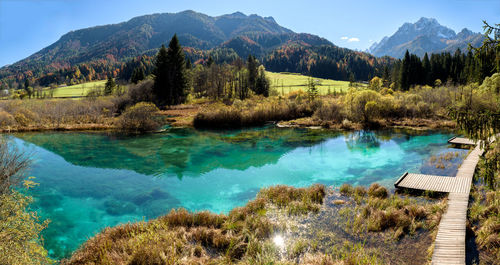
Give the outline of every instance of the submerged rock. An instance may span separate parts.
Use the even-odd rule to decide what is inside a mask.
[[[136,208],[132,203],[126,202],[121,202],[114,200],[108,200],[104,202],[104,204],[105,210],[108,214],[118,216],[120,215],[131,214],[135,212]]]

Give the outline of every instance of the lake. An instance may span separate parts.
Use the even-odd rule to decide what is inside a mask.
[[[235,207],[240,206],[255,197],[260,188],[278,184],[298,186],[308,186],[315,183],[338,186],[344,183],[367,186],[376,182],[391,188],[399,176],[406,171],[453,176],[466,151],[449,147],[445,141],[454,135],[448,132],[378,131],[338,132],[319,130],[267,127],[263,128],[218,132],[172,128],[162,133],[142,135],[128,135],[98,132],[58,132],[18,133],[7,136],[20,149],[31,153],[35,160],[30,173],[40,185],[28,191],[36,199],[32,206],[43,217],[52,221],[44,232],[45,245],[54,259],[66,257],[87,239],[107,226],[153,218],[166,214],[171,209],[181,207],[194,211],[207,210],[226,213]],[[454,151],[455,157],[447,162],[444,170],[430,162],[435,160],[430,157]]]

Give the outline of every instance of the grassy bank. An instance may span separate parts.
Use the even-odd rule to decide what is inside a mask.
[[[266,213],[269,205],[273,205],[291,214],[304,214],[317,211],[326,193],[325,187],[321,185],[315,185],[308,188],[293,188],[281,186],[272,187],[261,191],[255,200],[249,202],[246,206],[234,209],[227,215],[204,212],[191,213],[183,209],[173,210],[165,216],[146,222],[128,224],[106,229],[83,245],[69,260],[63,261],[63,264],[170,264],[182,261],[186,263],[213,263],[221,264],[241,262],[247,264],[263,264],[277,259],[279,255],[279,250],[272,242],[271,236],[281,229],[271,222]]]
[[[295,92],[283,97],[279,96],[266,98],[254,97],[243,101],[237,100],[229,101],[224,104],[215,104],[201,109],[194,119],[193,125],[197,128],[235,128],[260,125],[269,122],[275,122],[287,126],[318,126],[335,129],[357,129],[369,127],[374,127],[449,128],[455,126],[448,114],[448,107],[460,103],[460,99],[456,95],[462,92],[457,88],[442,87],[438,88],[420,87],[407,92],[379,91],[367,89],[351,89],[347,92],[340,95],[316,96],[303,92]]]
[[[138,131],[155,131],[165,123],[164,118],[160,115],[159,110],[154,104],[141,102],[127,107],[119,113],[116,102],[117,98],[100,98],[98,99],[86,99],[77,101],[68,99],[64,100],[49,99],[41,100],[37,99],[25,100],[16,100],[0,101],[0,132],[38,131],[49,130],[103,130],[110,129],[115,130]]]
[[[352,87],[337,93],[326,95],[312,91],[297,90],[284,95],[273,93],[268,97],[252,95],[244,100],[229,98],[210,99],[205,97],[197,98],[190,94],[185,104],[174,106],[167,106],[161,113],[171,124],[199,128],[221,129],[260,126],[270,122],[284,126],[297,127],[317,126],[333,129],[354,129],[391,127],[425,129],[455,128],[451,110],[460,110],[471,104],[474,108],[483,108],[488,109],[497,104],[494,97],[489,97],[490,84],[472,84],[464,87],[444,86],[435,87],[417,86],[407,91],[394,91],[390,88],[378,87]],[[4,131],[48,129],[81,129],[116,128],[114,119],[129,107],[140,102],[154,102],[153,80],[146,80],[136,85],[130,85],[124,94],[119,93],[106,97],[91,97],[78,100],[7,100],[0,102],[0,122]],[[290,85],[293,79],[289,77]]]
[[[191,213],[183,209],[172,210],[169,214],[147,222],[141,222],[108,228],[89,240],[67,260],[63,260],[61,264],[169,264],[181,262],[188,264],[372,264],[402,263],[400,255],[408,257],[415,251],[425,251],[432,245],[431,234],[438,222],[444,206],[443,201],[420,201],[389,194],[385,188],[375,185],[370,188],[343,186],[340,193],[321,185],[314,185],[307,188],[295,188],[287,186],[278,186],[262,189],[254,200],[250,201],[246,206],[233,209],[229,214],[215,214],[208,212]],[[417,263],[425,264],[425,256],[421,259],[416,258]]]

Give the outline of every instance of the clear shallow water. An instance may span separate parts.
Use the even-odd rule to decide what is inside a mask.
[[[463,153],[467,151],[450,148],[445,141],[453,135],[449,133],[390,131],[338,133],[320,130],[269,128],[224,132],[197,131],[189,129],[171,129],[164,133],[138,136],[126,136],[117,134],[60,132],[14,134],[11,138],[20,148],[32,152],[36,161],[30,173],[40,185],[30,191],[35,198],[34,209],[38,210],[42,217],[50,219],[51,223],[44,233],[45,245],[53,257],[59,258],[66,257],[88,238],[106,226],[113,226],[120,223],[149,219],[165,214],[172,208],[183,207],[193,211],[208,209],[215,212],[227,212],[237,206],[241,206],[254,197],[260,188],[278,184],[306,186],[316,183],[338,186],[345,182],[360,185],[369,185],[375,181],[391,188],[396,179],[406,171],[445,175],[454,175],[461,157],[454,159],[446,169],[439,169],[429,163],[430,157],[451,151]]]

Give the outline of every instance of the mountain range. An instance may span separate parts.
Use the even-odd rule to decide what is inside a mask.
[[[389,56],[397,58],[402,58],[407,50],[412,53],[422,57],[426,53],[453,52],[459,48],[463,51],[467,49],[469,43],[475,47],[480,46],[483,40],[483,35],[479,33],[475,33],[465,28],[457,34],[455,31],[438,23],[437,19],[421,17],[416,23],[404,23],[391,37],[385,37],[379,42],[372,45],[368,51],[375,56]]]
[[[275,54],[271,60],[275,71],[300,71],[308,74],[312,65],[321,58],[330,57],[329,64],[343,68],[336,72],[343,79],[348,78],[349,72],[357,73],[356,65],[362,65],[363,69],[358,76],[364,79],[375,74],[377,59],[368,54],[338,47],[329,41],[316,35],[295,32],[279,25],[272,17],[263,17],[256,15],[246,15],[240,12],[214,17],[188,10],[183,12],[146,15],[133,18],[123,23],[99,26],[72,31],[64,35],[55,43],[16,63],[0,68],[0,82],[5,81],[12,87],[29,77],[31,83],[50,75],[50,79],[45,78],[42,83],[61,82],[60,77],[73,79],[77,82],[83,82],[80,73],[86,76],[86,81],[105,77],[106,73],[113,72],[115,77],[122,64],[138,56],[153,56],[162,44],[167,44],[175,33],[188,56],[193,62],[215,54],[220,58],[217,62],[230,61],[237,57],[245,59],[250,53],[265,62],[266,55]],[[285,68],[278,60],[286,61],[292,52],[297,66]],[[329,55],[325,55],[317,48],[327,46]],[[77,66],[81,67],[77,73],[66,73]],[[355,61],[354,68],[349,68],[348,61]]]
[[[167,44],[176,33],[189,59],[194,62],[202,62],[212,56],[216,62],[230,62],[238,57],[245,59],[251,54],[257,57],[270,71],[282,71],[302,73],[324,78],[347,80],[352,76],[359,80],[366,80],[373,76],[381,74],[384,68],[393,62],[392,58],[380,56],[388,55],[400,59],[406,50],[421,55],[426,52],[453,51],[457,48],[465,49],[470,41],[474,46],[482,41],[482,35],[465,29],[457,34],[452,30],[439,24],[435,19],[422,18],[414,24],[406,23],[391,37],[386,37],[379,43],[374,44],[370,49],[371,54],[338,47],[326,39],[312,34],[298,33],[279,25],[272,17],[262,17],[254,14],[246,15],[240,12],[215,17],[189,10],[177,13],[167,13],[139,16],[122,23],[99,26],[72,31],[64,35],[55,43],[16,63],[0,68],[0,85],[5,88],[19,88],[27,78],[32,83],[44,86],[54,83],[58,84],[70,81],[76,83],[105,78],[110,73],[117,77],[124,64],[140,56],[154,56],[162,44]]]
[[[305,34],[297,34],[290,30],[281,26],[271,17],[261,17],[257,15],[245,15],[240,12],[214,17],[188,10],[183,12],[146,15],[134,18],[123,23],[93,27],[69,32],[61,37],[58,41],[21,61],[15,63],[10,67],[50,64],[72,65],[98,59],[120,60],[129,57],[136,56],[151,50],[156,50],[163,44],[167,44],[176,32],[180,42],[183,46],[203,50],[207,50],[219,47],[231,48],[242,53],[252,52],[258,56],[265,50],[289,41],[296,41],[314,44],[332,44],[325,39],[316,36]]]

